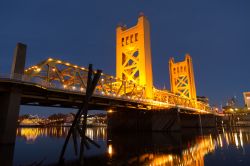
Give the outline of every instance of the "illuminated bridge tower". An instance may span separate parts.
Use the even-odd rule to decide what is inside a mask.
[[[123,26],[118,26],[116,29],[116,77],[124,80],[131,81],[140,85],[145,86],[145,96],[148,98],[153,98],[153,84],[152,71],[151,56],[150,33],[150,27],[149,22],[145,16],[141,15],[138,19],[137,25],[133,27],[129,28],[129,29]]]
[[[192,60],[190,55],[186,54],[185,59],[184,61],[176,63],[174,62],[174,58],[170,58],[169,63],[169,69],[171,88],[171,92],[180,96],[183,97],[195,100],[196,102],[196,91],[194,75],[193,69]]]

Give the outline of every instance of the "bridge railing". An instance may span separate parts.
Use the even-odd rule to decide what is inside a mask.
[[[108,75],[102,74],[99,80],[93,95],[103,96],[113,98],[118,98],[124,100],[129,100],[141,102],[146,102],[145,95],[144,96],[145,87],[136,85],[135,83],[121,80]],[[23,74],[18,74],[14,73],[16,74],[0,74],[0,79],[5,79],[15,81],[20,81],[24,83],[27,83],[41,86],[42,87],[48,89],[52,89],[65,91],[83,94],[85,94],[86,91],[87,77],[81,77],[82,81],[81,83],[77,82],[74,83],[76,84],[63,84],[57,79],[49,80],[41,75],[29,75],[26,73],[22,75]]]
[[[58,88],[71,91],[76,91],[85,92],[86,90],[88,73],[88,69],[59,60],[50,58],[40,63],[25,70],[25,75],[27,75],[31,81],[39,82],[45,84],[47,87]],[[99,81],[95,90],[94,94],[101,95],[117,97],[137,98],[140,99],[144,98],[145,94],[145,87],[139,85],[134,82],[125,81],[109,75],[102,73],[101,77]]]
[[[168,105],[176,106],[180,106],[188,108],[192,108],[200,110],[205,110],[203,111],[211,112],[211,106],[210,108],[209,104],[205,103],[195,100],[194,100],[179,96],[170,92],[166,90],[162,90],[154,89],[154,100],[156,101],[160,101],[168,103]]]
[[[15,80],[42,86],[42,87],[52,89],[66,91],[83,94],[86,92],[87,79],[88,75],[88,69],[59,60],[50,58],[36,65],[26,69],[24,75],[18,74],[0,74],[0,78]],[[138,103],[146,104],[152,106],[152,108],[161,108],[181,106],[187,108],[197,109],[201,110],[210,111],[210,107],[207,104],[189,99],[178,96],[165,90],[154,89],[154,99],[147,99],[145,96],[145,87],[137,84],[136,82],[126,81],[120,79],[106,74],[102,73],[101,77],[94,92],[94,95],[101,96],[123,100],[134,101]]]
[[[204,103],[192,100],[176,95],[165,90],[154,89],[154,99],[146,99],[144,93],[145,87],[139,86],[132,82],[123,81],[108,75],[102,74],[100,79],[94,92],[94,95],[100,96],[122,100],[133,101],[139,103],[150,105],[153,106],[150,108],[160,108],[173,107],[180,106],[184,108],[191,109],[203,110],[204,111],[211,112],[211,109],[209,105]],[[41,86],[48,89],[52,89],[65,91],[83,94],[86,92],[86,87],[84,84],[86,81],[84,77],[82,79],[82,84],[61,84],[58,79],[49,81],[41,75],[37,75],[33,76],[26,74],[20,75],[22,74],[0,74],[0,79],[7,79],[29,83]]]

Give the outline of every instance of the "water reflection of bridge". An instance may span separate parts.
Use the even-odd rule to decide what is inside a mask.
[[[203,135],[201,135],[195,131],[184,131],[181,133],[137,133],[117,134],[107,133],[106,128],[88,128],[87,135],[95,140],[102,140],[107,142],[106,150],[108,158],[103,159],[103,162],[110,162],[114,165],[159,165],[176,166],[180,165],[193,166],[204,166],[204,158],[209,154],[214,152],[216,148],[230,145],[239,148],[243,148],[245,144],[250,144],[250,134],[247,130],[241,129],[236,129],[229,132],[226,130],[219,131],[205,130]],[[65,137],[67,132],[67,128],[19,128],[17,132],[17,136],[25,137],[27,141],[35,141],[40,137]]]
[[[180,165],[191,166],[204,166],[204,160],[207,155],[214,152],[216,148],[230,145],[239,148],[243,148],[244,144],[250,144],[250,133],[241,129],[228,132],[224,131],[224,130],[218,133],[218,131],[203,131],[206,132],[202,135],[196,132],[191,132],[189,131],[185,133],[185,131],[181,134],[172,133],[170,134],[159,133],[155,133],[147,135],[143,134],[135,135],[126,137],[126,135],[113,136],[110,143],[108,147],[108,151],[113,163],[115,164],[136,165],[159,165],[176,166]]]

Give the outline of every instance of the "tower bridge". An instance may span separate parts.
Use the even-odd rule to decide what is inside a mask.
[[[148,86],[143,86],[136,82],[127,80],[123,80],[119,78],[109,75],[102,73],[94,92],[94,97],[107,98],[110,100],[120,100],[130,102],[138,103],[138,105],[144,105],[146,109],[164,109],[174,107],[180,107],[192,110],[203,113],[210,113],[210,108],[208,104],[197,101],[193,99],[170,92],[166,90],[160,90],[152,87],[152,91],[149,98],[146,92]],[[50,58],[46,60],[25,70],[24,75],[20,76],[18,75],[14,75],[13,79],[19,80],[23,82],[38,86],[43,89],[58,91],[58,90],[65,93],[82,95],[82,94],[86,93],[87,78],[88,70],[87,68],[83,67],[60,60]],[[23,102],[23,104],[40,104],[38,103],[31,103],[33,102]]]
[[[134,124],[138,125],[138,119],[140,119],[141,128],[148,127],[157,130],[162,130],[172,128],[181,120],[185,123],[186,119],[194,120],[195,127],[199,121],[197,117],[201,120],[201,117],[214,117],[214,113],[208,103],[197,101],[194,74],[191,56],[187,54],[184,61],[176,63],[172,57],[169,61],[169,70],[171,90],[164,90],[158,89],[153,86],[153,79],[151,57],[150,32],[149,20],[142,14],[138,19],[137,23],[134,27],[128,28],[119,25],[116,29],[116,77],[102,73],[93,94],[90,104],[90,109],[114,110],[117,114],[109,115],[111,126],[121,127],[130,126],[127,124]],[[0,105],[5,112],[2,112],[0,123],[3,128],[2,132],[8,130],[13,131],[17,127],[11,123],[17,121],[20,104],[27,105],[59,107],[69,107],[78,108],[83,102],[83,98],[86,94],[86,88],[88,77],[88,69],[62,60],[49,58],[37,64],[25,69],[26,46],[19,43],[16,48],[12,67],[12,71],[10,75],[0,75],[0,82],[1,100]],[[12,131],[11,138],[1,138],[1,142],[12,140],[13,142],[16,133]],[[179,113],[186,116],[193,115],[196,117],[180,119]],[[12,129],[8,128],[12,125]]]

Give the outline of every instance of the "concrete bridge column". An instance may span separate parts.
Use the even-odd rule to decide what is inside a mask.
[[[152,113],[152,131],[180,131],[181,129],[180,112],[180,108],[172,108],[174,109],[159,110],[161,111],[153,110]]]
[[[12,166],[13,164],[13,159],[15,147],[14,144],[0,144],[0,165],[3,166]]]
[[[21,97],[22,92],[20,87],[16,86],[11,86],[13,87],[8,87],[5,92],[1,92],[0,95],[0,144],[14,144],[15,142],[16,134],[17,122],[19,114],[20,105]],[[19,43],[16,46],[13,59],[11,74],[11,78],[14,79],[21,79],[24,72],[25,63],[26,55],[26,45]]]
[[[152,126],[151,121],[152,117],[151,111],[149,111],[125,108],[112,108],[112,111],[108,110],[107,109],[108,125],[108,129],[111,131],[119,131],[141,131],[139,130],[147,131],[151,131]]]

